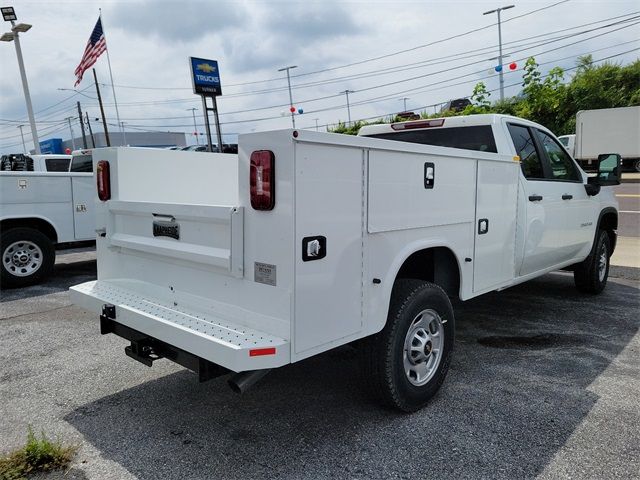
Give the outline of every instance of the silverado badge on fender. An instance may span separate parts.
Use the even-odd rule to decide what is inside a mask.
[[[173,238],[179,240],[180,235],[179,230],[179,224],[174,222],[162,221],[153,221],[153,233],[154,237],[164,236]]]

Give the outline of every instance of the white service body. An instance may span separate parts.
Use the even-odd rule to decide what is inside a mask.
[[[586,174],[579,169],[579,182],[525,180],[507,127],[508,121],[542,129],[530,122],[494,114],[447,121],[491,126],[498,152],[494,153],[299,130],[288,130],[240,135],[238,156],[129,148],[109,148],[94,151],[94,163],[103,160],[110,164],[111,199],[96,202],[98,279],[71,288],[72,302],[99,314],[105,304],[115,305],[117,323],[236,372],[280,367],[378,332],[385,326],[392,288],[400,271],[423,253],[436,282],[451,295],[466,300],[490,291],[502,289],[584,260],[590,253],[601,214],[617,207],[610,187],[593,197],[585,193]],[[271,150],[275,158],[275,205],[272,211],[256,211],[250,203],[249,162],[252,151]],[[305,253],[317,254],[318,243],[304,243],[307,238],[325,237],[324,257],[304,261]],[[165,235],[153,225],[169,225],[180,238]],[[542,201],[528,201],[530,195],[542,195]]]

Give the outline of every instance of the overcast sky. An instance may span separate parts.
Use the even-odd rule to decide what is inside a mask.
[[[388,115],[405,109],[435,111],[437,104],[469,95],[477,81],[484,81],[497,100],[498,76],[495,71],[498,37],[496,13],[484,16],[482,12],[511,3],[507,1],[311,1],[162,1],[158,0],[82,1],[14,1],[18,21],[34,25],[31,30],[20,37],[40,139],[70,137],[65,118],[71,116],[75,133],[79,135],[76,100],[92,118],[100,117],[91,71],[87,71],[77,93],[58,89],[74,89],[74,72],[101,9],[121,120],[128,131],[158,130],[188,132],[187,143],[196,143],[191,108],[197,108],[198,131],[203,131],[201,100],[191,90],[188,56],[219,60],[223,93],[218,102],[225,141],[233,141],[238,133],[291,127],[286,76],[277,69],[290,65],[299,66],[291,71],[294,105],[304,113],[296,116],[297,128],[320,128],[347,119],[345,90],[354,91],[349,94],[352,120]],[[571,69],[578,55],[592,53],[595,60],[614,56],[611,60],[625,64],[638,58],[640,50],[639,4],[638,0],[581,1],[528,1],[512,0],[516,7],[501,13],[505,62],[506,95],[519,93],[524,58],[534,54],[544,72],[555,65]],[[13,43],[1,42],[0,47],[0,153],[22,151],[18,124],[23,123],[27,148],[32,148],[23,92]],[[109,124],[117,124],[106,53],[95,63]],[[507,67],[512,61],[518,65],[513,72]]]

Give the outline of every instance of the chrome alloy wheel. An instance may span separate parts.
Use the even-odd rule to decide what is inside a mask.
[[[608,260],[608,253],[607,248],[605,243],[603,242],[600,249],[598,256],[598,277],[600,282],[604,281],[606,273]]]
[[[438,313],[428,308],[419,313],[412,322],[406,334],[403,353],[403,364],[405,373],[410,383],[416,386],[421,386],[427,383],[434,375],[441,361],[444,343],[444,331],[443,322]]]
[[[20,277],[26,277],[34,274],[43,264],[43,253],[40,247],[33,242],[24,240],[12,243],[4,251],[2,257],[2,262],[6,270],[11,274]]]

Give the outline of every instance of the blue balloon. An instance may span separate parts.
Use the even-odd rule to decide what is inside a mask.
[[[303,114],[303,110],[302,108],[298,108],[298,112],[299,114]]]
[[[495,71],[498,72],[502,71],[503,68],[502,65],[498,65],[495,67]]]

